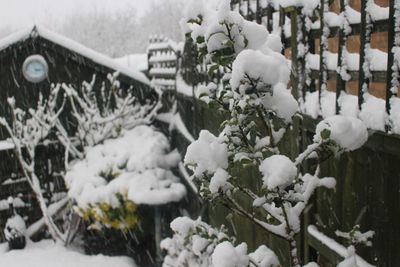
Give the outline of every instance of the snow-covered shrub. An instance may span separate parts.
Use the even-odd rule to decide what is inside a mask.
[[[160,205],[180,201],[186,193],[185,187],[180,183],[178,178],[172,173],[171,169],[177,167],[180,160],[179,152],[170,150],[169,141],[165,136],[150,126],[161,107],[161,93],[156,89],[158,96],[158,100],[142,103],[127,90],[121,89],[116,73],[108,76],[108,83],[102,83],[101,88],[95,88],[95,76],[90,83],[84,82],[80,91],[66,84],[61,84],[72,108],[71,113],[76,123],[76,134],[70,137],[60,121],[56,126],[58,130],[58,138],[66,146],[66,152],[72,156],[72,160],[66,159],[66,170],[65,181],[68,188],[68,194],[75,204],[75,210],[96,229],[104,227],[125,230],[133,228],[138,224],[139,219],[135,211],[138,205]]]
[[[109,227],[123,230],[133,228],[139,222],[135,212],[137,205],[160,205],[179,201],[186,195],[186,189],[170,169],[178,166],[181,157],[177,151],[171,151],[168,139],[161,133],[146,125],[141,125],[129,130],[122,130],[118,138],[109,139],[98,145],[85,148],[86,157],[72,164],[65,176],[69,196],[75,201],[78,212],[85,219],[90,219],[96,228]]]
[[[211,78],[219,71],[224,70],[221,84],[212,83],[200,89],[199,97],[216,106],[229,115],[227,120],[222,123],[220,135],[215,136],[206,130],[202,131],[198,139],[189,146],[185,158],[186,165],[193,170],[193,178],[200,184],[202,196],[211,201],[221,203],[233,212],[250,220],[267,232],[287,241],[290,247],[288,255],[291,266],[300,266],[300,261],[297,255],[296,235],[300,232],[300,217],[314,191],[319,187],[335,188],[335,179],[330,177],[319,178],[319,167],[313,172],[303,171],[303,163],[312,157],[318,164],[334,154],[359,148],[367,140],[367,131],[360,120],[341,116],[326,119],[319,124],[312,144],[296,157],[290,157],[280,150],[280,143],[285,132],[293,122],[293,118],[299,109],[298,104],[288,88],[290,73],[289,62],[278,51],[277,41],[279,37],[270,33],[263,27],[255,23],[244,20],[238,12],[230,11],[230,0],[222,0],[216,9],[210,8],[201,1],[195,1],[187,8],[182,24],[187,37],[197,44],[201,62],[208,65],[208,72]],[[239,255],[244,247],[235,248],[225,243],[223,251],[228,254],[215,256],[219,266],[247,266],[246,260]],[[247,166],[253,166],[260,174],[251,179],[259,179],[262,189],[257,191],[246,185],[246,179],[239,170]],[[251,210],[236,197],[238,193],[247,197],[254,205]],[[234,265],[229,259],[236,259]]]
[[[186,266],[197,267],[230,267],[234,266],[239,267],[276,267],[280,266],[276,255],[270,249],[263,245],[252,253],[247,254],[247,245],[244,243],[235,246],[235,240],[227,235],[226,230],[223,226],[218,229],[211,226],[201,221],[201,218],[195,220],[185,217],[178,217],[171,224],[171,228],[174,232],[173,238],[167,238],[162,241],[161,246],[167,253],[163,265],[164,267],[171,266],[182,267]]]

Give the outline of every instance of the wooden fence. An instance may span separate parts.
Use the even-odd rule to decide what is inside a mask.
[[[322,110],[327,102],[323,99],[325,95],[331,95],[332,114],[345,112],[339,96],[348,95],[352,100],[353,108],[359,111],[368,108],[367,99],[374,99],[380,104],[380,112],[386,113],[381,127],[367,126],[379,132],[372,132],[367,144],[361,149],[322,166],[322,174],[336,177],[338,182],[336,193],[319,189],[303,219],[299,253],[305,261],[316,260],[323,266],[335,266],[343,258],[343,250],[336,251],[320,240],[329,237],[345,245],[343,241],[336,238],[334,232],[337,229],[348,231],[356,224],[360,224],[362,229],[376,231],[373,248],[359,249],[360,255],[375,266],[397,266],[400,261],[399,245],[400,233],[397,226],[400,221],[399,201],[400,197],[400,170],[397,163],[400,159],[400,139],[393,132],[390,116],[394,111],[392,104],[397,101],[398,73],[398,63],[395,54],[400,44],[399,33],[400,28],[393,14],[400,11],[395,9],[394,1],[355,1],[338,0],[332,1],[322,0],[313,12],[303,12],[302,8],[290,6],[277,6],[281,1],[244,0],[232,2],[232,9],[239,10],[244,17],[264,25],[269,31],[280,35],[284,45],[282,52],[292,61],[291,85],[295,96],[303,107],[312,93],[316,96]],[[195,137],[202,128],[216,133],[223,118],[218,112],[207,107],[192,97],[177,94],[178,108],[185,123]],[[231,230],[238,235],[239,240],[248,242],[250,250],[266,242],[274,247],[281,259],[284,266],[287,253],[285,245],[265,235],[244,220],[234,216]],[[186,42],[179,71],[187,84],[194,85],[204,83],[205,79],[198,79],[199,75],[205,76],[204,66],[198,66],[192,44]],[[301,146],[305,147],[312,139],[314,128],[319,118],[314,119],[305,115],[301,123]],[[210,222],[230,224],[225,218],[227,211],[217,207],[208,214]],[[183,154],[187,144],[179,142],[178,146]],[[307,226],[315,224],[321,232],[316,234],[315,228]],[[258,174],[248,173],[249,178]],[[293,140],[287,140],[289,147]],[[296,133],[292,133],[292,138],[296,138]]]

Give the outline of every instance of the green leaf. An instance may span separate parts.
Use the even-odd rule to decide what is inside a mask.
[[[208,74],[210,76],[212,76],[213,72],[214,73],[217,69],[218,71],[219,65],[215,64],[216,65],[211,65],[213,66],[209,67]]]
[[[196,42],[199,44],[206,42],[205,41],[205,40],[204,36],[199,36],[196,38]]]
[[[330,138],[331,132],[329,129],[326,128],[322,130],[320,134],[321,138],[324,140],[326,140]]]

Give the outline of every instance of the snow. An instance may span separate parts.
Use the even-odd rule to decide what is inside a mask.
[[[362,106],[361,112],[359,114],[360,119],[362,120],[369,129],[385,131],[385,124],[387,120],[387,115],[385,107],[385,101],[372,95],[366,94],[364,96],[364,102]]]
[[[357,118],[360,112],[358,108],[358,97],[353,95],[348,94],[344,92],[341,92],[341,94],[338,100],[340,104],[340,114],[343,115]]]
[[[280,82],[286,84],[289,79],[290,70],[285,59],[282,56],[275,52],[271,52],[271,55],[266,55],[260,51],[250,50],[243,50],[237,57],[232,66],[232,75],[230,80],[230,84],[233,89],[238,89],[241,91],[242,80],[246,79],[246,75],[254,80],[259,80],[259,83],[265,86],[270,85],[274,85]]]
[[[152,75],[161,75],[165,74],[174,75],[176,74],[176,68],[174,67],[154,67],[150,69],[149,74]]]
[[[392,115],[388,118],[385,107],[385,101],[372,95],[368,94],[364,95],[364,102],[361,107],[361,111],[358,110],[358,98],[359,97],[342,92],[339,98],[340,114],[345,116],[358,118],[365,124],[368,129],[374,130],[385,131],[385,124],[390,120],[391,125],[394,126],[393,132],[397,134],[400,129],[396,126],[400,124],[400,118],[396,112],[399,108],[398,102],[395,97],[391,102],[394,103]],[[321,105],[322,111],[320,110],[320,106],[318,102],[318,91],[311,93],[307,91],[305,101],[301,107],[301,111],[315,119],[321,115],[325,118],[335,115],[336,93],[328,91],[325,91],[321,96]]]
[[[271,190],[275,189],[277,187],[284,187],[291,183],[295,179],[297,175],[297,169],[294,163],[287,157],[283,155],[272,155],[264,160],[261,164],[259,168],[260,171],[263,175],[263,186]]]
[[[346,13],[346,19],[348,19],[349,23],[352,24],[357,24],[361,22],[361,13],[352,8],[350,5],[346,5],[345,11]]]
[[[217,194],[220,190],[224,192],[225,192],[230,189],[232,189],[232,184],[231,186],[228,182],[229,177],[230,178],[229,174],[224,170],[219,168],[220,169],[217,169],[215,173],[210,180],[209,189],[212,194]]]
[[[189,96],[193,96],[193,86],[189,85],[185,82],[180,74],[179,73],[176,77],[176,91],[184,95]]]
[[[342,17],[333,12],[325,12],[324,15],[324,20],[326,24],[330,27],[340,27],[338,26],[342,25]]]
[[[387,67],[387,53],[382,51],[378,49],[372,49],[370,47],[367,51],[366,56],[370,65],[370,71],[385,71]],[[347,68],[350,71],[358,71],[359,67],[359,62],[360,58],[358,53],[346,53],[345,56],[346,56]],[[306,63],[310,69],[315,70],[319,70],[320,59],[320,55],[316,54],[311,54],[311,53],[306,56]],[[326,54],[327,66],[328,70],[336,71],[338,62],[338,54],[327,51]]]
[[[389,119],[391,123],[392,127],[391,131],[394,133],[399,134],[400,134],[400,99],[396,97],[392,97],[390,100],[391,107]]]
[[[94,255],[90,256],[69,249],[60,244],[56,244],[52,241],[48,240],[44,240],[37,243],[28,242],[26,248],[22,250],[13,250],[8,252],[0,250],[0,266],[15,267],[22,267],[26,266],[33,267],[107,267],[132,267],[136,266],[132,259],[125,257],[114,257],[99,255]]]
[[[177,233],[182,236],[186,236],[188,235],[190,230],[194,227],[195,223],[196,222],[187,217],[179,217],[175,219],[170,223],[170,225],[171,229],[176,233]]]
[[[249,258],[247,255],[247,244],[242,243],[236,247],[233,247],[232,243],[228,241],[225,241],[217,245],[212,256],[212,262],[215,267],[247,267],[249,263]]]
[[[6,185],[19,183],[26,182],[28,181],[26,177],[21,177],[23,178],[13,179],[15,178],[10,178],[6,180],[3,183],[2,181],[2,185]]]
[[[387,57],[388,59],[387,53],[382,51],[378,49],[374,49],[370,48],[366,50],[366,58],[368,59],[369,67],[371,71],[385,71],[387,68]]]
[[[145,75],[139,71],[134,70],[124,66],[118,63],[113,59],[105,55],[95,51],[80,44],[74,41],[47,29],[42,26],[37,26],[36,26],[25,29],[15,33],[4,39],[0,40],[0,49],[4,49],[17,42],[25,40],[31,37],[34,38],[39,36],[63,47],[71,51],[79,54],[101,65],[108,67],[113,70],[117,71],[140,82],[145,84],[149,84],[149,82]]]
[[[325,235],[321,232],[313,225],[309,225],[307,229],[309,234],[320,241],[323,244],[344,258],[346,258],[348,254],[347,253],[347,249],[343,246],[331,238]],[[368,263],[356,254],[357,263],[359,267],[373,267],[375,266]]]
[[[67,197],[63,199],[62,199],[57,202],[53,203],[48,206],[47,213],[49,216],[53,216],[61,210],[69,202],[69,198]],[[26,235],[27,237],[31,237],[32,236],[43,227],[45,226],[45,221],[43,217],[42,218],[32,224],[27,228]]]
[[[138,126],[133,129],[125,132],[119,138],[107,140],[102,144],[87,148],[85,159],[74,164],[67,173],[65,179],[69,190],[68,195],[77,201],[79,207],[86,208],[90,205],[98,203],[107,203],[114,207],[119,206],[119,201],[116,195],[119,194],[138,204],[160,205],[181,200],[186,195],[186,190],[179,180],[168,168],[177,167],[181,157],[177,151],[170,152],[169,141],[164,135],[148,126]],[[110,181],[106,181],[108,175],[113,176]]]
[[[314,262],[309,262],[311,263],[308,263],[302,267],[319,267],[319,265],[318,264]]]
[[[280,266],[280,264],[278,258],[274,252],[270,249],[264,245],[261,245],[257,250],[252,253],[249,254],[251,261],[256,263],[258,267],[276,267]]]
[[[185,137],[187,141],[191,142],[191,143],[195,141],[194,137],[191,134],[184,123],[179,112],[176,112],[176,105],[175,105],[172,111],[167,113],[162,113],[157,115],[156,119],[165,123],[169,123],[169,131],[176,130],[184,137]]]
[[[147,50],[149,51],[150,50],[171,50],[169,49],[176,50],[179,46],[179,45],[173,41],[169,39],[166,40],[161,42],[151,42],[148,46]]]
[[[302,6],[308,10],[313,10],[318,6],[319,2],[318,0],[273,0],[271,1],[275,8],[275,9],[279,9],[279,6],[283,7],[283,8],[291,6],[296,6],[300,7]]]
[[[371,17],[372,20],[375,21],[384,20],[389,18],[389,7],[382,7],[376,4],[375,3],[373,0],[368,0],[366,10]]]
[[[275,111],[277,116],[283,119],[286,123],[291,122],[292,118],[299,108],[298,103],[293,96],[290,91],[286,87],[286,85],[282,83],[278,83],[278,84],[274,86],[272,95],[267,94],[261,100],[264,107],[271,110]]]
[[[204,173],[209,174],[213,174],[219,169],[226,169],[228,166],[228,156],[227,145],[207,130],[202,130],[199,135],[199,138],[194,142],[188,146],[184,161],[186,165],[192,166],[196,166],[195,170],[194,175],[200,177]]]
[[[14,143],[13,145],[12,141],[8,140],[3,140],[1,141],[0,142],[0,151],[2,151],[14,149]]]
[[[176,61],[177,57],[175,53],[173,52],[169,53],[157,54],[151,56],[149,59],[150,64],[151,63],[164,62]],[[147,61],[147,55],[145,54],[143,55],[146,55],[146,63]]]
[[[0,40],[0,50],[3,50],[8,47],[17,42],[26,40],[26,39],[30,38],[31,32],[32,32],[32,28],[30,27],[16,32],[11,34]]]
[[[226,232],[223,227],[219,229],[214,228],[200,220],[202,219],[193,220],[187,217],[178,217],[171,222],[170,226],[174,233],[173,237],[164,239],[161,243],[161,248],[167,252],[166,258],[165,256],[162,267],[168,267],[172,266],[177,267],[184,267],[188,266],[193,267],[213,267],[212,260],[212,254],[217,244],[230,239],[225,233]]]
[[[115,58],[115,61],[119,64],[131,69],[138,71],[146,71],[148,68],[148,61],[147,54],[132,54],[123,57],[117,58]]]
[[[329,139],[335,141],[337,145],[338,145],[346,151],[351,151],[355,150],[359,148],[366,142],[368,138],[368,134],[367,129],[364,123],[360,120],[356,118],[352,117],[347,117],[340,115],[336,115],[327,118],[317,124],[316,133],[314,136],[314,142],[319,142],[323,140],[321,133],[326,129],[330,131]]]
[[[25,203],[21,198],[17,197],[12,199],[13,203],[13,207],[16,208],[20,208],[25,207],[26,204]],[[7,210],[9,209],[9,199],[2,199],[4,200],[0,200],[0,211]]]
[[[26,226],[25,222],[21,216],[17,214],[16,214],[7,220],[7,221],[5,225],[4,232],[5,237],[8,241],[18,237],[24,236],[26,230]]]

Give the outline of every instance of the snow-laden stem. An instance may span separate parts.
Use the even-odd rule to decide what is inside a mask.
[[[239,204],[231,197],[225,197],[228,202],[226,206],[227,207],[242,216],[245,217],[260,227],[267,232],[275,236],[280,238],[287,239],[288,237],[282,229],[286,226],[282,224],[276,225],[270,224],[261,220],[256,218],[254,214],[251,214]]]
[[[300,263],[298,256],[297,247],[297,243],[295,239],[296,238],[292,238],[288,240],[288,243],[290,248],[290,252],[289,256],[290,256],[291,267],[299,267],[301,266]]]
[[[295,165],[297,166],[301,165],[304,161],[305,160],[314,152],[315,152],[320,145],[319,143],[314,143],[310,145],[309,145],[302,153],[298,155],[295,161]]]

